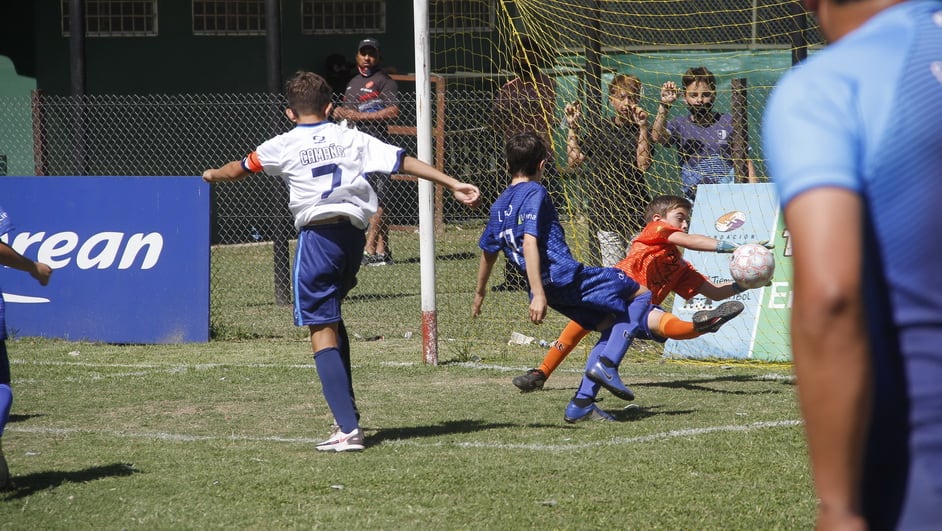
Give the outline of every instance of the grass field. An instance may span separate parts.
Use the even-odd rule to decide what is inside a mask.
[[[472,363],[444,358],[438,367],[420,364],[418,339],[361,340],[354,345],[355,381],[368,447],[363,453],[324,455],[313,450],[313,443],[328,436],[330,421],[305,341],[261,339],[172,346],[119,346],[23,338],[9,342],[16,397],[3,445],[13,476],[13,489],[0,494],[0,526],[4,529],[179,529],[224,528],[261,529],[354,527],[392,529],[810,529],[814,507],[790,369],[781,367],[663,362],[653,354],[633,353],[621,370],[639,397],[631,406],[603,392],[602,407],[620,419],[615,423],[564,424],[562,410],[576,387],[584,357],[567,360],[541,393],[519,394],[509,379],[540,359],[541,348],[509,345],[498,354]]]
[[[659,344],[636,341],[620,372],[639,397],[631,405],[603,392],[601,406],[620,422],[565,424],[562,414],[578,383],[592,337],[570,356],[541,392],[521,395],[509,380],[540,362],[541,347],[506,344],[512,330],[552,340],[566,322],[554,312],[540,328],[526,321],[526,296],[520,292],[489,294],[481,319],[469,320],[477,259],[475,243],[480,229],[451,230],[438,246],[439,366],[422,364],[417,235],[393,233],[396,265],[364,269],[343,310],[353,341],[354,381],[368,447],[363,453],[323,455],[312,447],[328,435],[332,419],[322,397],[305,330],[292,326],[290,308],[274,305],[270,245],[234,246],[213,249],[212,342],[186,345],[111,345],[16,337],[8,341],[16,399],[2,444],[13,475],[13,489],[0,493],[0,529],[300,529],[331,528],[412,529],[809,529],[815,509],[790,367],[780,365],[688,363],[662,360]]]

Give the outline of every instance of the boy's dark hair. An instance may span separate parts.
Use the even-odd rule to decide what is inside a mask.
[[[320,114],[324,112],[325,108],[331,101],[332,89],[323,77],[315,73],[304,71],[299,71],[285,83],[285,95],[288,106],[297,116],[304,115]]]
[[[689,68],[682,77],[682,86],[685,88],[697,82],[702,82],[708,85],[712,91],[716,91],[716,82],[714,74],[709,69],[703,66]]]
[[[651,222],[655,215],[665,217],[669,211],[679,208],[683,208],[692,213],[692,203],[687,199],[683,197],[674,195],[662,195],[656,197],[649,202],[645,211],[645,218],[646,222]]]
[[[524,132],[513,135],[508,141],[505,148],[505,152],[507,163],[507,168],[511,176],[521,174],[529,177],[537,174],[540,162],[546,160],[548,155],[547,147],[541,138],[533,132]]]

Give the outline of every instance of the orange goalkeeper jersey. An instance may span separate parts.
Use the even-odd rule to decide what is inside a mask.
[[[683,230],[661,221],[654,221],[647,224],[638,236],[632,242],[627,256],[615,265],[652,292],[652,304],[661,304],[671,291],[687,300],[697,294],[699,287],[708,279],[684,259],[678,247],[667,240],[671,233]]]

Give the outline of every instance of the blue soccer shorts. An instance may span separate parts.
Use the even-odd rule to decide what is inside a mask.
[[[357,284],[356,276],[361,264],[365,243],[365,231],[357,228],[347,221],[303,227],[299,234],[293,274],[294,292],[294,323],[299,326],[319,325],[341,321],[341,305],[348,292]]]
[[[549,306],[589,330],[596,330],[599,324],[609,316],[627,316],[629,304],[640,287],[636,281],[619,269],[600,267],[585,267],[576,276],[570,284],[558,287],[547,287],[545,291]]]

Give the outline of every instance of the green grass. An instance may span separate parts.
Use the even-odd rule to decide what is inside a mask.
[[[473,321],[469,318],[480,253],[477,243],[483,225],[471,223],[465,226],[449,225],[445,234],[438,237],[436,244],[436,311],[441,350],[457,349],[499,350],[514,331],[548,340],[554,339],[569,320],[552,310],[541,327],[528,322],[528,299],[524,292],[500,292],[488,294],[482,315]],[[211,322],[213,338],[217,340],[241,340],[261,338],[304,339],[307,331],[293,326],[291,307],[275,305],[271,244],[217,247],[212,254]],[[418,234],[410,231],[393,231],[390,237],[396,263],[389,266],[360,268],[357,285],[344,303],[343,312],[348,329],[362,337],[381,336],[389,338],[420,334],[422,329],[421,287]],[[496,285],[503,281],[503,258],[499,260],[489,284]],[[579,224],[566,228],[570,236],[581,234]]]
[[[542,348],[504,345],[499,351],[474,351],[476,363],[463,363],[461,353],[443,352],[439,366],[422,365],[418,338],[354,342],[354,377],[368,448],[360,454],[321,454],[313,451],[313,442],[327,437],[331,423],[305,341],[260,339],[191,345],[120,346],[23,338],[9,342],[16,397],[3,445],[13,476],[13,489],[0,494],[0,529],[171,529],[232,528],[249,529],[350,527],[392,529],[810,529],[815,508],[793,387],[788,367],[663,362],[651,351],[634,352],[621,369],[639,397],[631,406],[603,392],[601,406],[620,420],[615,423],[564,424],[562,411],[578,383],[582,355],[566,361],[541,393],[519,394],[509,380],[541,358]]]
[[[522,293],[489,293],[480,318],[469,319],[478,258],[476,243],[480,227],[451,227],[437,245],[438,366],[423,364],[418,236],[409,232],[392,233],[395,265],[360,270],[359,284],[344,305],[344,316],[353,340],[354,380],[368,447],[362,454],[319,454],[312,447],[327,436],[332,419],[322,397],[305,330],[292,325],[291,307],[275,305],[270,245],[231,246],[212,250],[212,342],[186,345],[111,345],[19,338],[8,340],[16,399],[2,444],[13,475],[13,489],[0,494],[0,529],[284,529],[288,528],[451,529],[805,529],[813,526],[814,501],[790,368],[784,365],[687,363],[662,360],[660,345],[636,341],[620,372],[639,397],[631,406],[603,392],[601,406],[619,419],[616,423],[565,424],[562,412],[577,386],[593,336],[584,341],[539,393],[519,394],[509,380],[540,361],[543,348],[506,344],[512,331],[553,340],[567,320],[552,311],[541,327],[527,322],[527,296]],[[502,271],[494,271],[493,285],[502,281]]]

